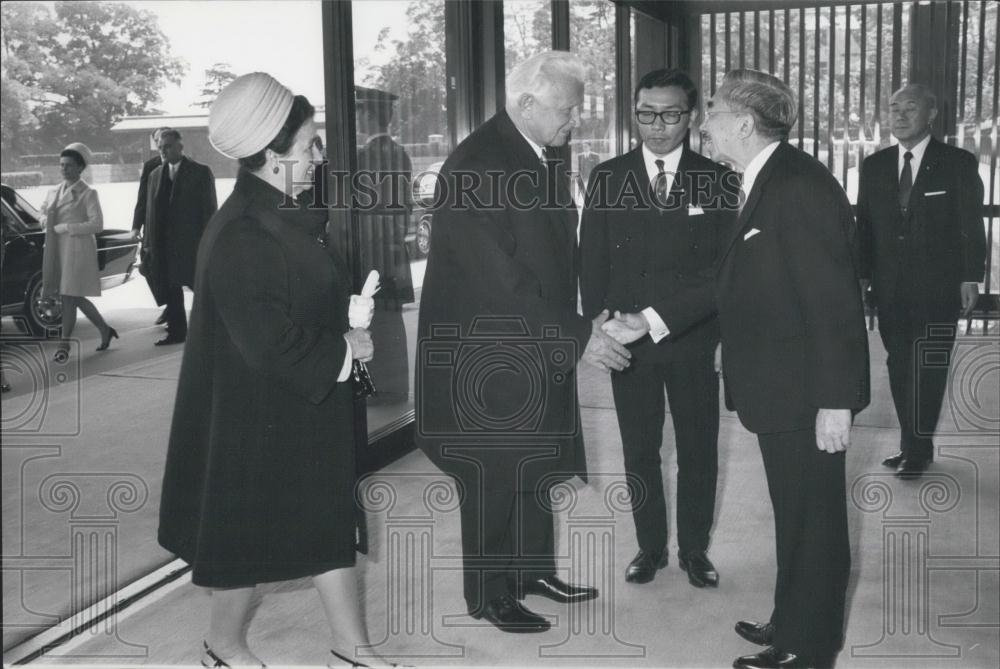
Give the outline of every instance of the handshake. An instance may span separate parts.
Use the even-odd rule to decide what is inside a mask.
[[[593,321],[592,334],[583,355],[583,359],[590,364],[604,371],[616,370],[621,371],[628,367],[631,354],[625,346],[648,334],[650,327],[646,318],[640,313],[623,314],[616,311],[614,319],[610,319],[608,310],[604,310]]]

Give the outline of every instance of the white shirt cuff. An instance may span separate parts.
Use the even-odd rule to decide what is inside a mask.
[[[649,335],[655,344],[669,335],[669,330],[665,323],[655,310],[651,307],[647,307],[641,311],[650,326],[650,330]]]
[[[337,382],[344,382],[348,380],[352,371],[353,353],[350,343],[345,336],[346,349],[345,360],[341,371],[337,379]]]

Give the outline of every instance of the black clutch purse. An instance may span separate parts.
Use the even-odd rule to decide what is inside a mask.
[[[376,395],[377,391],[369,371],[365,363],[354,359],[351,372],[354,399],[361,399]]]

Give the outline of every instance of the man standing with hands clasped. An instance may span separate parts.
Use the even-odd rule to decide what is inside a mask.
[[[699,97],[692,79],[679,70],[661,69],[644,75],[635,90],[635,115],[643,146],[596,166],[581,227],[581,292],[584,314],[593,316],[603,310],[639,313],[654,326],[649,335],[631,345],[632,364],[623,372],[612,372],[611,378],[631,496],[639,550],[627,568],[625,578],[630,583],[648,583],[668,562],[668,525],[660,452],[665,414],[664,387],[667,391],[676,439],[677,469],[677,533],[679,564],[694,587],[718,586],[719,576],[707,553],[714,514],[718,468],[719,382],[712,358],[719,339],[719,322],[713,315],[678,337],[667,337],[660,304],[711,276],[725,234],[735,220],[737,176],[687,148],[688,131]],[[728,184],[732,197],[727,208],[723,190]]]
[[[885,466],[895,469],[898,477],[908,479],[920,476],[933,459],[932,435],[936,427],[947,382],[948,366],[919,364],[929,352],[947,360],[953,346],[959,314],[967,316],[975,306],[986,263],[986,242],[982,211],[983,187],[974,155],[938,141],[931,136],[931,126],[937,114],[936,98],[929,88],[920,84],[910,84],[897,91],[890,100],[890,127],[899,144],[873,154],[862,163],[858,200],[858,221],[862,244],[860,271],[864,290],[871,284],[878,311],[879,332],[886,349],[891,392],[901,428],[900,451],[882,461]]]
[[[744,172],[745,203],[728,239],[724,241],[714,289],[709,284],[676,299],[676,307],[664,306],[661,315],[670,333],[683,332],[690,324],[695,302],[719,312],[725,379],[741,423],[758,436],[775,517],[777,577],[773,611],[769,623],[739,622],[735,629],[743,638],[769,648],[737,659],[734,667],[775,668],[831,666],[842,644],[846,590],[850,566],[845,483],[845,451],[849,447],[852,413],[866,407],[869,398],[868,353],[862,306],[851,251],[852,214],[846,195],[824,165],[786,142],[797,115],[792,91],[776,77],[752,70],[730,71],[709,104],[704,125],[714,159],[728,161]],[[629,328],[637,339],[647,331],[639,314],[627,314],[607,327],[623,341]]]

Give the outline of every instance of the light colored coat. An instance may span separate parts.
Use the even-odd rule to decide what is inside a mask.
[[[41,208],[45,229],[45,242],[43,260],[43,295],[97,296],[101,294],[96,240],[95,235],[103,229],[103,216],[97,192],[81,179],[71,186],[62,183],[48,192]],[[58,234],[55,229],[59,224],[65,224],[68,229]]]

